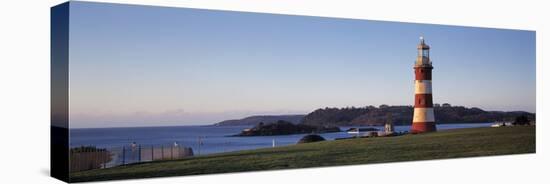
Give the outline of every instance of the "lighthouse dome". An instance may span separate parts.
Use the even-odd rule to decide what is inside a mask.
[[[420,42],[418,46],[417,45],[417,49],[422,50],[426,50],[431,48],[426,44],[425,43],[423,36],[420,37]]]
[[[426,50],[431,48],[426,44],[424,43],[421,43],[416,47],[419,49]]]

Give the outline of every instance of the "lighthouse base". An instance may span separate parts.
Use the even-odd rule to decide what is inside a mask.
[[[435,122],[413,122],[411,128],[411,133],[421,133],[432,132],[436,131],[436,127]]]

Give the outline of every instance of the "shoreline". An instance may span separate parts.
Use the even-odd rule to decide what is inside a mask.
[[[152,137],[134,133],[133,134],[119,135],[118,132],[127,132],[128,129],[115,128],[115,129],[108,128],[98,129],[81,129],[71,132],[72,139],[69,144],[71,148],[83,146],[95,146],[99,148],[119,148],[123,146],[128,146],[133,142],[144,145],[169,145],[177,142],[182,145],[193,147],[195,150],[198,136],[204,137],[205,144],[204,149],[215,148],[213,144],[217,144],[218,147],[225,147],[233,151],[232,146],[243,146],[240,142],[247,143],[243,140],[252,140],[256,143],[266,143],[258,148],[271,146],[271,139],[276,139],[278,145],[293,144],[303,136],[310,133],[266,136],[233,136],[249,126],[204,127],[190,126],[180,126],[178,127],[156,127],[151,130],[147,128],[131,128],[140,132],[147,132],[152,135],[163,134],[167,135],[159,137],[157,136]],[[467,126],[464,128],[489,127],[493,123],[465,123],[463,124],[440,124],[437,126],[444,126],[438,130],[451,129],[462,129],[461,125]],[[344,131],[339,132],[323,133],[319,134],[328,140],[333,140],[336,138],[349,137],[354,136]],[[409,130],[410,125],[396,125],[396,132],[404,132]],[[98,133],[108,138],[89,140],[87,137]],[[358,127],[349,127],[345,126],[339,128],[345,130]],[[377,128],[383,131],[383,126],[367,126]],[[205,131],[210,135],[203,134],[196,131]],[[216,133],[209,132],[211,127]],[[174,133],[179,134],[177,137],[173,137]],[[92,135],[87,131],[93,131]],[[105,129],[108,133],[103,132]],[[291,143],[287,142],[292,139]],[[216,153],[221,151],[217,150]],[[284,144],[278,144],[285,142]]]

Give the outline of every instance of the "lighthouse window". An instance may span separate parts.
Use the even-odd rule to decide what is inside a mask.
[[[422,52],[422,56],[429,57],[429,50],[422,50],[423,54]]]

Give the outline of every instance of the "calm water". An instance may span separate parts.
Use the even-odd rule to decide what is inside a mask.
[[[253,149],[271,147],[274,139],[277,146],[294,144],[306,134],[302,134],[279,136],[232,137],[228,136],[238,134],[243,128],[249,128],[249,126],[227,126],[223,127],[211,126],[180,126],[176,127],[149,127],[127,128],[104,128],[82,129],[70,129],[70,146],[73,147],[85,145],[91,145],[103,148],[112,148],[131,145],[132,141],[142,145],[172,145],[176,141],[180,145],[193,148],[195,154],[207,154],[231,151]],[[474,124],[449,124],[437,125],[438,130],[451,129],[481,127],[489,127],[492,123],[478,123]],[[320,134],[327,140],[333,140],[336,138],[350,137],[351,135],[345,132]],[[408,131],[411,126],[395,126],[396,131]],[[376,128],[383,130],[383,126],[373,126]],[[199,137],[201,137],[202,145],[199,147]],[[346,130],[351,127],[341,127],[342,130]]]

